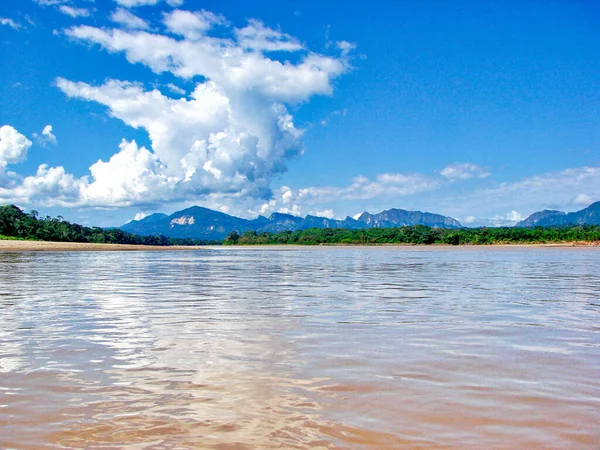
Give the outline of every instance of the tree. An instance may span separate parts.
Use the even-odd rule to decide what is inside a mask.
[[[235,245],[238,243],[240,236],[238,232],[234,230],[227,235],[223,243],[226,245]]]

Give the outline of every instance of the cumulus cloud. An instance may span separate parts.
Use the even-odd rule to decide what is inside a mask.
[[[156,155],[143,147],[139,147],[135,141],[128,142],[124,139],[120,145],[120,151],[111,157],[108,162],[98,161],[89,168],[93,181],[83,187],[80,202],[87,205],[93,205],[130,206],[136,204],[140,205],[163,198],[169,198],[172,190],[176,187],[177,180],[170,177]]]
[[[372,179],[362,176],[356,177],[348,186],[319,186],[307,187],[294,190],[286,186],[281,187],[279,191],[269,201],[264,203],[257,209],[250,209],[251,213],[267,215],[272,212],[281,212],[296,215],[304,215],[308,213],[333,218],[334,214],[332,208],[318,209],[316,205],[329,204],[341,201],[395,199],[433,190],[440,186],[440,181],[420,174],[383,173],[378,175]]]
[[[151,28],[148,22],[132,13],[126,9],[119,7],[114,11],[110,14],[110,20],[126,28],[134,30],[147,30]]]
[[[53,133],[53,129],[52,125],[46,125],[42,130],[41,134],[35,133],[34,132],[33,136],[41,145],[45,146],[49,143],[57,146],[57,138]]]
[[[162,201],[180,201],[226,195],[235,198],[249,196],[255,199],[271,198],[270,182],[274,176],[285,171],[287,161],[302,151],[302,130],[295,127],[288,105],[308,101],[312,96],[332,94],[332,80],[349,70],[346,56],[327,56],[308,51],[289,35],[266,27],[262,22],[250,20],[245,28],[232,28],[234,38],[212,37],[211,31],[214,26],[232,27],[224,18],[207,11],[194,12],[175,10],[162,16],[168,32],[181,37],[139,30],[108,29],[85,26],[70,27],[65,33],[75,40],[98,44],[110,52],[124,54],[131,63],[142,63],[158,74],[167,71],[179,78],[188,79],[198,76],[202,78],[186,98],[172,98],[156,89],[148,89],[140,83],[109,79],[99,86],[58,78],[55,85],[69,97],[106,105],[109,114],[130,126],[147,132],[152,144],[151,148],[138,148],[135,142],[123,141],[119,151],[107,162],[100,161],[90,167],[91,182],[81,179],[79,204],[114,206],[145,204]],[[295,63],[270,58],[267,53],[275,50],[301,52]],[[121,16],[111,18],[131,29],[130,11],[121,10]],[[167,88],[180,95],[187,93],[173,83]],[[132,2],[118,2],[124,6],[134,6]]]
[[[105,105],[109,115],[136,129],[145,129],[151,141],[151,147],[139,147],[135,141],[123,139],[118,151],[109,159],[91,164],[88,176],[79,177],[66,173],[62,166],[52,167],[42,164],[35,175],[4,182],[1,197],[16,199],[21,203],[34,202],[42,204],[103,207],[144,206],[166,202],[198,202],[224,198],[268,202],[274,199],[270,186],[273,177],[285,171],[287,161],[304,150],[301,141],[303,131],[295,126],[287,106],[307,101],[315,95],[331,95],[333,80],[348,70],[349,64],[345,55],[326,56],[306,50],[296,39],[280,31],[268,28],[261,22],[252,19],[243,28],[234,28],[223,17],[204,10],[194,12],[175,10],[162,16],[168,34],[139,30],[148,24],[136,21],[136,16],[120,7],[110,18],[127,29],[115,29],[77,26],[67,29],[66,35],[81,42],[98,44],[108,52],[124,54],[130,63],[141,63],[157,73],[168,72],[183,80],[196,79],[195,88],[184,98],[176,98],[136,82],[109,79],[99,86],[58,77],[55,84],[66,96]],[[3,129],[3,165],[21,160],[31,143],[10,127]],[[297,52],[293,62],[273,59],[267,53],[280,50]],[[43,143],[57,143],[49,124],[35,137]],[[150,1],[117,0],[121,6],[129,7],[159,3]],[[215,26],[228,27],[230,37],[213,37],[212,31]],[[56,0],[38,0],[41,5],[68,6]],[[297,213],[299,207],[290,202],[279,205]],[[173,83],[168,88],[180,95],[187,93]],[[220,206],[228,207],[228,202],[222,201]]]
[[[443,176],[450,180],[466,180],[474,178],[487,178],[490,174],[486,170],[479,166],[475,164],[469,163],[455,163],[445,167],[440,173]]]
[[[308,52],[297,63],[283,62],[270,58],[259,51],[247,52],[233,39],[204,36],[197,41],[179,40],[167,36],[139,31],[108,30],[87,26],[78,26],[67,29],[66,34],[74,39],[90,43],[97,43],[110,52],[123,52],[130,62],[144,64],[156,73],[171,72],[176,76],[186,79],[200,76],[210,80],[233,97],[238,94],[251,93],[271,102],[294,103],[306,101],[314,95],[330,95],[332,91],[332,80],[348,70],[348,64],[344,58],[327,56]]]
[[[122,6],[129,8],[143,6],[152,6],[157,4],[161,2],[161,0],[115,0],[116,3]],[[182,0],[165,0],[168,5],[174,7],[180,6],[185,2]]]
[[[201,38],[214,26],[228,24],[224,17],[205,10],[194,12],[182,10],[175,10],[164,15],[164,24],[171,33],[182,36],[186,39],[194,41]]]
[[[9,18],[0,17],[0,24],[6,26],[8,26],[16,30],[17,30],[22,26],[13,20]]]
[[[0,129],[0,168],[6,167],[7,165],[21,162],[26,159],[28,150],[32,146],[32,142],[10,125],[3,125]]]
[[[39,166],[35,176],[29,176],[24,178],[17,186],[9,188],[0,188],[0,203],[23,203],[27,204],[35,202],[47,207],[60,206],[73,206],[79,204],[81,187],[85,183],[85,179],[76,179],[73,175],[66,173],[64,167],[49,167],[46,163]]]
[[[203,204],[216,209],[221,205],[228,204],[232,213],[245,217],[254,217],[258,214],[267,215],[273,212],[282,212],[303,216],[307,214],[324,215],[329,208],[346,215],[345,207],[356,208],[356,202],[366,201],[370,204],[379,204],[412,209],[409,205],[418,205],[417,209],[463,218],[462,223],[469,226],[512,226],[532,213],[544,209],[557,209],[567,211],[578,210],[600,199],[600,167],[581,167],[536,175],[512,182],[501,183],[492,188],[478,189],[457,194],[444,188],[450,185],[444,177],[430,177],[420,174],[381,174],[371,178],[357,177],[347,186],[315,186],[293,189],[285,185],[274,193],[272,198],[257,205],[255,198],[250,200],[241,196],[226,196],[219,194],[207,196]]]
[[[99,160],[90,167],[91,181],[89,176],[78,178],[66,172],[63,166],[51,167],[45,164],[40,165],[35,175],[26,177],[16,186],[9,189],[0,189],[0,202],[38,203],[45,206],[125,206],[150,204],[163,196],[168,198],[175,184],[164,172],[164,167],[158,160],[156,156],[144,147],[138,147],[135,141],[128,142],[123,140],[120,146],[120,151],[114,155],[106,162]]]
[[[60,5],[58,9],[60,12],[73,18],[83,17],[87,17],[90,15],[90,11],[88,9],[84,8],[80,8],[74,7],[67,5]]]

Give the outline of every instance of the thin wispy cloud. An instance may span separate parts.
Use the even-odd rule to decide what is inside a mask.
[[[7,26],[12,28],[15,30],[19,30],[21,27],[22,26],[10,18],[0,17],[0,25]]]
[[[60,5],[58,9],[60,12],[73,18],[86,17],[90,16],[90,12],[88,9],[84,8],[80,8],[74,7],[67,5]]]

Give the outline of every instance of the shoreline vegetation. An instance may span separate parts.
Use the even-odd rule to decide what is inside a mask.
[[[88,227],[66,221],[60,216],[53,218],[49,216],[42,218],[38,217],[38,212],[34,210],[26,213],[14,205],[0,206],[0,239],[17,239],[33,241],[41,241],[92,244],[114,244],[136,246],[169,247],[178,246],[196,246],[214,244],[221,244],[217,241],[183,238],[168,238],[164,236],[140,236],[125,232],[117,228]]]
[[[257,233],[253,231],[246,231],[240,235],[236,232],[229,233],[222,245],[388,245],[443,245],[450,246],[473,245],[477,246],[498,245],[600,245],[600,225],[579,225],[556,227],[517,228],[513,227],[445,229],[417,225],[394,228],[375,228],[354,230],[344,229],[309,229],[297,231],[284,231],[276,233]]]
[[[376,228],[352,230],[331,228],[319,229],[314,228],[296,231],[283,231],[278,233],[247,231],[240,234],[235,231],[229,233],[223,241],[210,241],[191,239],[168,238],[164,236],[139,236],[125,232],[117,228],[86,227],[66,221],[61,217],[53,218],[49,217],[39,218],[36,211],[26,213],[14,205],[0,206],[0,251],[67,251],[114,250],[122,251],[133,250],[189,250],[208,245],[244,246],[390,246],[450,247],[455,246],[559,246],[563,247],[584,246],[600,246],[600,225],[579,225],[556,227],[517,228],[513,227],[489,228],[468,228],[456,229],[434,228],[420,225],[391,228]]]

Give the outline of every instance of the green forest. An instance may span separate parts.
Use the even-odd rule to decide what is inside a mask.
[[[543,228],[539,227],[533,228],[519,228],[509,227],[446,229],[423,226],[418,225],[394,228],[377,228],[353,230],[343,229],[308,229],[300,231],[285,231],[277,233],[246,231],[240,235],[236,232],[230,233],[222,244],[227,245],[257,245],[272,244],[321,245],[336,244],[363,245],[405,244],[426,245],[439,244],[454,245],[527,244],[577,242],[589,242],[600,241],[600,225]]]
[[[61,216],[54,218],[47,216],[43,218],[39,217],[37,211],[24,212],[16,206],[12,205],[0,206],[0,238],[14,238],[32,240],[67,242],[102,243],[164,246],[181,245],[204,245],[216,242],[209,242],[200,240],[168,238],[164,236],[139,236],[127,233],[117,228],[111,228],[87,227],[65,221]]]

